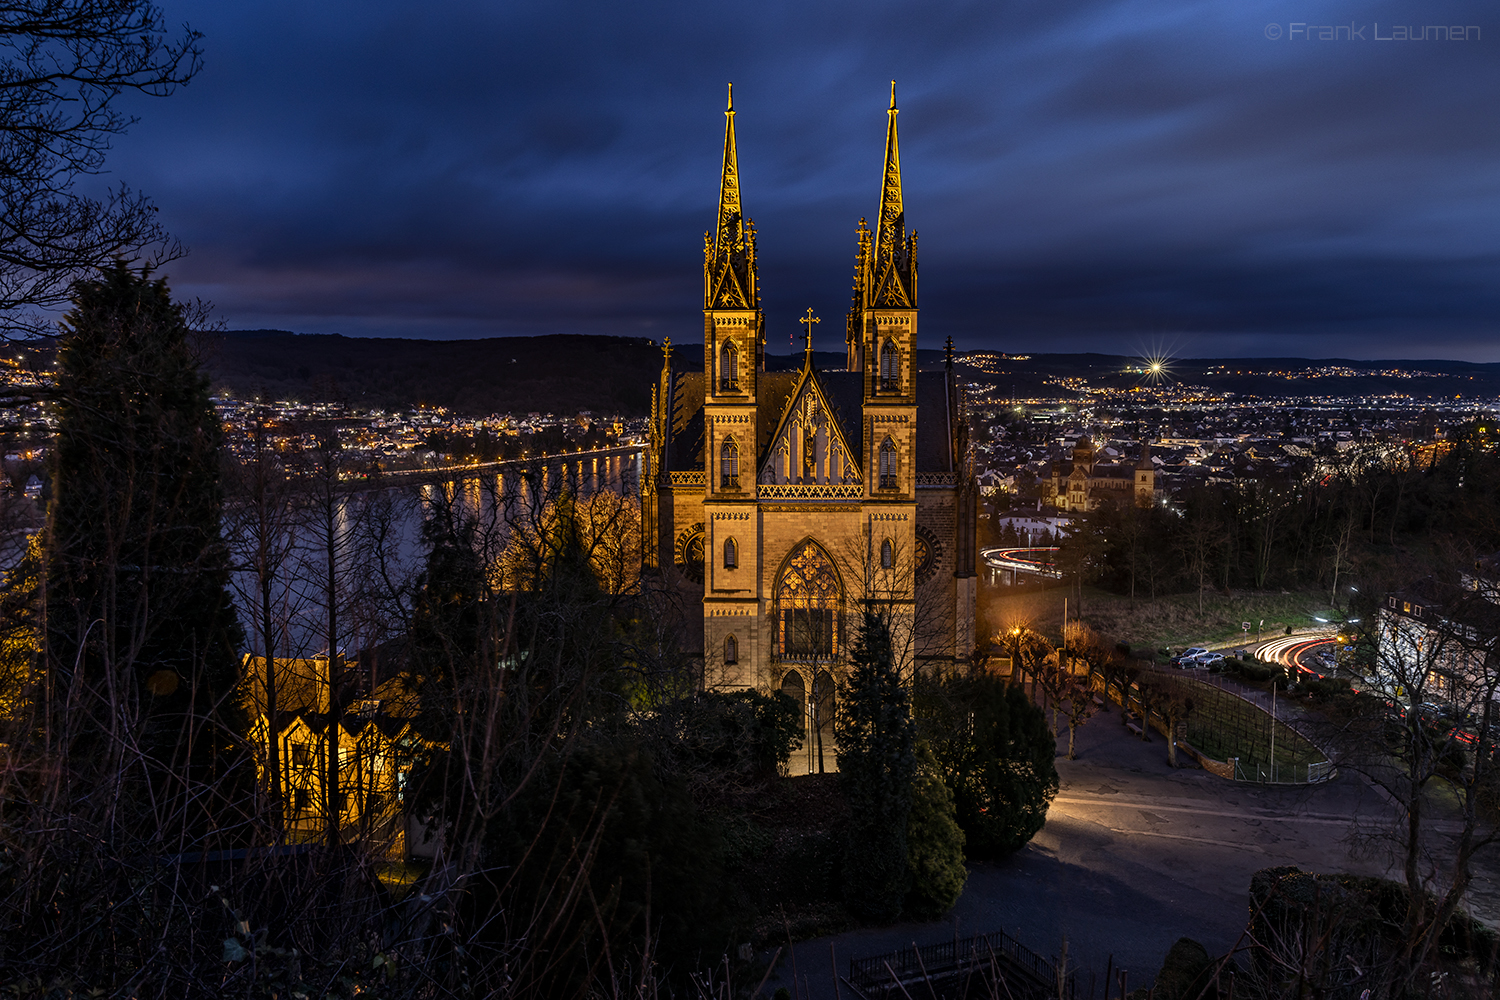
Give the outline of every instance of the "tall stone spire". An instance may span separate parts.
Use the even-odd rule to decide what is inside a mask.
[[[895,84],[892,80],[879,213],[870,249],[865,307],[916,307],[916,235],[907,233],[905,223],[897,123],[898,110],[895,95]]]
[[[714,233],[705,233],[704,309],[758,309],[755,252],[755,233],[753,223],[743,217],[737,159],[732,87],[730,83],[726,122],[717,223]]]
[[[876,237],[877,251],[886,256],[898,243],[905,243],[905,231],[897,123],[899,111],[896,104],[895,84],[892,80],[888,116],[888,124],[884,158],[884,166]]]

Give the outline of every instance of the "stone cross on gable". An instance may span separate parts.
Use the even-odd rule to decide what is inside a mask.
[[[821,323],[821,319],[813,315],[813,310],[809,307],[806,311],[805,316],[798,321],[806,327],[805,335],[805,351],[810,354],[812,351],[812,330],[813,324]]]

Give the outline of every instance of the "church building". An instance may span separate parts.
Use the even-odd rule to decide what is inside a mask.
[[[1155,497],[1155,468],[1152,462],[1149,443],[1142,443],[1140,457],[1135,465],[1097,461],[1094,444],[1086,434],[1079,439],[1073,449],[1071,462],[1053,461],[1049,478],[1043,485],[1044,500],[1050,505],[1069,512],[1085,512],[1095,510],[1105,503],[1120,504],[1132,503],[1141,507],[1150,507]]]
[[[665,345],[663,369],[653,391],[649,475],[642,478],[647,563],[701,591],[705,686],[785,691],[803,704],[811,718],[831,719],[833,685],[845,669],[862,607],[869,600],[890,614],[896,657],[902,670],[967,664],[974,648],[977,498],[964,397],[953,372],[951,344],[943,370],[918,371],[918,240],[905,226],[893,85],[878,214],[873,230],[861,219],[857,231],[854,297],[846,322],[846,369],[820,372],[812,361],[815,318],[807,309],[804,359],[798,372],[766,372],[766,333],[757,275],[756,232],[742,210],[732,100],[726,123],[717,220],[704,245],[703,355],[687,365]]]

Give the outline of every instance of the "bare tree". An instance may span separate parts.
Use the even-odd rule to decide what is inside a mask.
[[[286,604],[291,598],[289,575],[297,552],[297,496],[291,473],[284,460],[284,442],[274,433],[272,410],[264,399],[252,411],[246,431],[248,450],[240,462],[232,464],[230,483],[231,496],[226,529],[238,571],[232,579],[242,605],[247,609],[260,654],[259,675],[252,684],[265,720],[264,777],[272,826],[279,836],[285,835],[285,791],[277,720],[284,707],[279,702],[276,649],[286,646],[288,619]]]
[[[1335,716],[1325,737],[1338,748],[1339,765],[1359,770],[1388,793],[1401,808],[1401,821],[1393,836],[1408,894],[1402,957],[1412,974],[1434,955],[1438,938],[1456,913],[1472,881],[1472,859],[1500,839],[1500,772],[1494,759],[1500,732],[1500,610],[1487,590],[1453,573],[1423,579],[1396,593],[1365,584],[1360,591],[1387,594],[1385,601],[1345,628],[1358,631],[1367,694],[1352,702],[1353,710]],[[1457,831],[1444,837],[1436,827],[1450,823]]]
[[[72,283],[120,258],[157,265],[181,255],[181,246],[167,236],[150,201],[122,185],[100,200],[77,193],[78,179],[102,172],[111,141],[136,121],[117,106],[122,95],[167,96],[189,81],[201,67],[200,34],[190,29],[171,39],[162,9],[146,0],[14,0],[0,11],[0,188],[0,333],[31,335],[46,333],[50,324],[38,312],[67,301]]]

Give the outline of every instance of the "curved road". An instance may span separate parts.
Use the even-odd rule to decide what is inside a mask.
[[[1004,547],[981,550],[981,555],[987,566],[993,569],[1031,574],[1032,575],[1060,578],[1061,574],[1050,557],[1059,551],[1058,547]]]
[[[1314,655],[1323,648],[1333,649],[1337,638],[1326,634],[1308,636],[1304,634],[1281,637],[1265,642],[1255,652],[1261,660],[1279,663],[1285,666],[1323,676],[1327,669]]]

